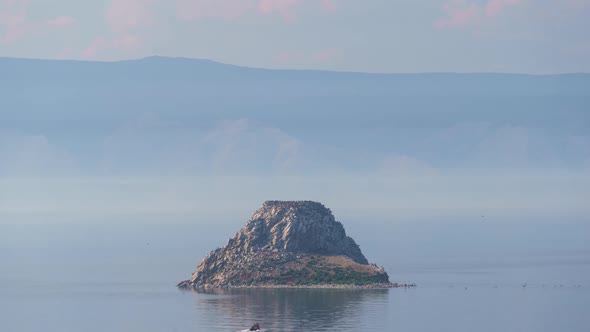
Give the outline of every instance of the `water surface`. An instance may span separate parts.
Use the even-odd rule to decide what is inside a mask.
[[[460,332],[487,331],[588,331],[590,326],[590,256],[587,250],[565,251],[564,246],[531,254],[508,254],[506,243],[496,252],[476,252],[477,247],[470,244],[457,253],[447,251],[436,256],[436,247],[448,248],[458,242],[443,243],[444,236],[429,253],[422,237],[393,232],[387,234],[392,240],[388,247],[381,247],[385,241],[367,241],[359,234],[368,257],[385,266],[393,282],[417,282],[418,287],[410,289],[361,290],[331,289],[249,289],[199,292],[176,290],[175,283],[189,276],[196,263],[213,246],[210,233],[190,232],[180,227],[148,227],[128,229],[110,225],[102,228],[71,227],[2,227],[0,248],[0,331],[101,331],[241,331],[257,321],[267,331],[448,331]]]

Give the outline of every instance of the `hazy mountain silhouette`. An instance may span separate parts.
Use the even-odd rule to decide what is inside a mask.
[[[5,146],[0,145],[0,155],[10,155],[10,146],[22,145],[24,150],[32,144],[54,159],[62,155],[84,171],[94,172],[97,166],[118,171],[150,167],[156,172],[167,159],[187,170],[206,169],[213,163],[215,169],[233,168],[237,159],[243,162],[234,168],[258,170],[292,168],[345,167],[352,170],[370,168],[423,170],[452,167],[586,167],[590,158],[590,74],[547,75],[426,73],[422,74],[372,74],[341,72],[255,69],[223,64],[212,61],[180,58],[150,57],[145,59],[115,62],[94,62],[0,58],[0,133]],[[26,160],[15,166],[0,167],[0,172],[8,172],[30,162]]]

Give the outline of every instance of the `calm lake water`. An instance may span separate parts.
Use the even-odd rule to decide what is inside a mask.
[[[0,331],[238,331],[257,321],[267,331],[547,331],[587,331],[590,327],[590,288],[588,284],[532,284],[522,285],[510,282],[491,283],[482,282],[482,274],[469,275],[465,273],[456,275],[461,282],[442,284],[439,278],[433,278],[436,282],[429,283],[423,274],[421,285],[414,289],[367,290],[273,289],[252,289],[203,292],[179,291],[170,284],[114,283],[65,284],[55,283],[44,283],[41,275],[38,281],[27,284],[12,283],[0,285]],[[577,266],[571,272],[587,275],[588,267]],[[489,271],[483,275],[498,281],[498,271]],[[529,273],[544,273],[550,269],[544,268]]]
[[[559,254],[517,255],[489,255],[475,259],[466,256],[453,258],[446,252],[444,258],[425,255],[404,260],[392,251],[366,246],[367,256],[386,267],[393,281],[418,283],[417,288],[384,290],[252,289],[203,292],[182,291],[175,288],[175,283],[190,274],[194,266],[206,250],[212,248],[210,243],[189,240],[197,234],[178,231],[178,235],[138,231],[110,231],[91,230],[86,233],[64,227],[63,233],[54,227],[35,231],[31,228],[4,227],[0,253],[2,272],[0,276],[0,331],[239,331],[258,321],[265,331],[450,331],[458,332],[495,331],[590,331],[590,255],[585,251]],[[190,245],[198,242],[200,247],[182,247],[181,242]],[[171,240],[157,242],[164,237]]]

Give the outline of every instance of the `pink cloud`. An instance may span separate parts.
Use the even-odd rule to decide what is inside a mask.
[[[255,8],[255,2],[251,0],[242,0],[238,1],[234,0],[178,0],[176,4],[177,13],[177,17],[182,20],[191,20],[204,17],[219,17],[227,19],[235,19],[240,17],[250,10]]]
[[[93,60],[108,59],[112,50],[125,51],[131,51],[136,50],[141,47],[143,40],[140,33],[142,29],[154,23],[154,17],[152,13],[152,6],[155,0],[110,0],[106,8],[105,19],[107,25],[111,31],[110,35],[96,37],[79,53],[82,59]],[[59,18],[54,20],[55,25],[63,25],[72,24],[76,22],[66,18]],[[70,54],[71,50],[66,50],[65,55]]]
[[[437,28],[441,29],[446,28],[457,28],[479,23],[487,19],[497,16],[508,7],[515,6],[523,3],[527,0],[487,0],[482,4],[469,0],[450,0],[442,6],[447,17],[435,21],[433,25]]]
[[[276,13],[280,15],[287,21],[292,22],[296,20],[295,7],[301,4],[303,0],[259,0],[258,5],[259,11],[264,14],[274,14]]]
[[[487,16],[494,16],[498,14],[506,7],[517,5],[523,2],[523,0],[489,0],[485,6],[485,11]]]
[[[46,21],[49,26],[60,28],[76,24],[77,20],[74,18],[67,16],[62,16]]]
[[[325,11],[332,12],[336,11],[337,7],[335,0],[320,0],[320,3],[322,7]]]
[[[108,26],[112,33],[110,37],[98,37],[93,40],[88,47],[82,51],[82,57],[89,59],[97,59],[102,52],[103,55],[106,51],[114,49],[123,50],[135,50],[141,46],[142,40],[139,35],[140,30],[154,23],[153,22],[152,8],[153,0],[110,0],[106,9],[105,19]]]
[[[469,4],[462,0],[454,0],[444,5],[443,9],[447,16],[446,18],[435,21],[434,25],[438,28],[451,28],[462,27],[472,23],[480,19],[481,14],[480,9],[474,2]]]
[[[82,57],[86,59],[96,59],[100,51],[102,51],[108,46],[108,42],[105,37],[100,36],[98,37],[97,37],[91,42],[89,46],[82,51]]]
[[[113,40],[112,45],[114,48],[123,49],[137,49],[141,44],[141,40],[139,36],[132,34],[127,33],[129,34],[124,34],[120,36],[119,36]]]
[[[19,39],[32,29],[32,25],[28,23],[27,16],[28,0],[0,0],[0,27],[4,27],[4,35],[0,34],[0,43],[10,43]]]
[[[249,13],[255,13],[265,15],[278,15],[288,22],[293,22],[297,20],[296,9],[305,3],[317,3],[323,11],[332,12],[336,10],[336,0],[176,0],[176,4],[177,18],[185,21],[209,17],[221,18],[228,20],[235,20],[240,18]]]
[[[108,25],[113,32],[127,32],[128,30],[135,29],[148,25],[151,21],[152,17],[149,6],[151,1],[147,0],[111,0],[107,9],[106,17]]]
[[[82,58],[90,60],[105,59],[104,55],[108,54],[108,51],[115,49],[126,51],[129,50],[134,50],[140,47],[142,43],[141,39],[138,35],[130,33],[121,33],[123,34],[118,34],[111,38],[106,38],[102,36],[99,36],[92,40],[88,46],[82,50],[81,54]]]

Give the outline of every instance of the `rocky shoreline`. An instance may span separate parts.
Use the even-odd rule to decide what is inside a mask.
[[[344,227],[322,203],[310,201],[266,201],[261,208],[255,211],[244,227],[228,240],[227,244],[210,252],[199,264],[190,279],[178,283],[177,287],[187,289],[222,288],[335,288],[350,289],[407,288],[416,286],[412,284],[391,283],[385,269],[375,264],[370,264],[358,245],[345,231]]]
[[[324,284],[302,285],[272,285],[274,284],[266,285],[227,285],[221,286],[215,285],[191,286],[190,281],[186,280],[179,283],[177,287],[181,289],[195,290],[204,289],[379,289],[402,288],[414,288],[418,286],[415,284],[391,283],[378,283],[361,285],[347,284]]]

